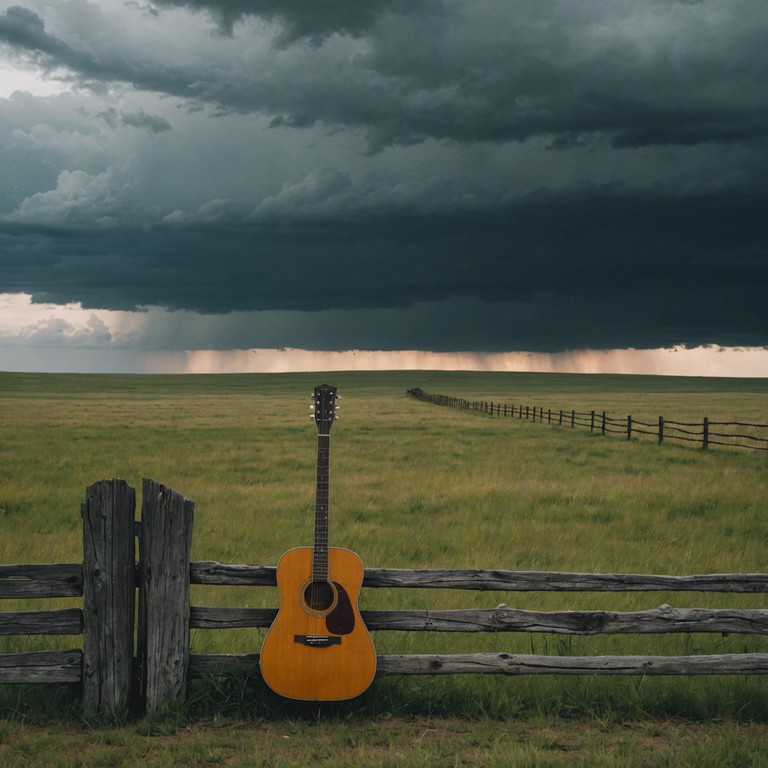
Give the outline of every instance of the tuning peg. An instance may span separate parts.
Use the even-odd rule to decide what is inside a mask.
[[[315,409],[315,405],[313,404],[309,406],[309,409],[312,411],[316,410]]]

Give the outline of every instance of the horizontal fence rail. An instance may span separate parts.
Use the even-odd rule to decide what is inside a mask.
[[[520,404],[471,400],[440,394],[428,393],[419,388],[408,389],[408,394],[419,400],[437,405],[463,410],[474,411],[494,416],[521,419],[573,428],[580,427],[589,429],[593,432],[622,435],[628,440],[644,435],[654,437],[660,445],[666,440],[676,440],[696,444],[705,449],[715,446],[768,451],[768,424],[729,421],[711,421],[705,416],[701,422],[680,422],[659,416],[656,422],[646,422],[629,415],[625,417],[611,417],[604,411],[583,411],[556,409]],[[727,429],[739,431],[723,431]]]
[[[83,655],[80,649],[65,651],[44,651],[10,654],[0,654],[0,684],[31,684],[35,683],[54,684],[81,684],[83,667],[82,660]]]
[[[406,656],[377,656],[377,676],[402,675],[489,674],[516,675],[629,675],[633,676],[730,675],[768,674],[768,654],[755,653],[702,655],[669,657],[661,656],[557,656],[497,653],[480,653],[476,654],[418,654]],[[243,675],[254,677],[259,675],[259,654],[227,655],[198,654],[191,656],[189,673],[194,677],[213,675]]]
[[[650,610],[630,612],[582,611],[541,612],[515,609],[501,605],[494,609],[414,610],[361,610],[361,616],[368,630],[476,632],[526,632],[576,635],[685,633],[700,632],[768,635],[768,611],[756,609],[738,610],[676,609],[666,605]],[[189,626],[204,629],[269,628],[277,615],[277,608],[217,608],[192,606]]]
[[[0,565],[0,599],[58,597],[74,597],[83,595],[83,581],[82,564],[14,565]]]
[[[646,611],[565,611],[545,612],[521,610],[502,604],[493,609],[439,610],[362,610],[361,617],[370,631],[463,632],[523,632],[562,635],[706,633],[768,635],[768,611],[759,609],[678,609],[666,604]],[[663,592],[768,593],[768,574],[708,574],[687,576],[628,574],[611,574],[463,569],[401,569],[365,568],[363,583],[364,588],[416,588],[522,592],[538,591]],[[489,674],[692,675],[768,674],[768,654],[729,654],[686,656],[613,656],[591,657],[501,654],[385,655],[377,656],[377,675]],[[276,586],[276,567],[199,561],[191,563],[191,583],[227,586]],[[194,629],[268,628],[277,614],[277,608],[220,608],[191,606],[190,623]],[[258,654],[233,655],[191,654],[189,667],[191,676],[234,673],[259,677]]]
[[[148,712],[160,711],[183,700],[189,678],[235,673],[259,679],[259,654],[192,654],[189,631],[270,627],[278,608],[208,607],[190,605],[190,585],[276,587],[276,566],[190,561],[193,503],[152,480],[144,481],[140,523],[136,521],[135,492],[122,481],[113,479],[89,486],[83,509],[83,563],[0,566],[0,598],[17,599],[82,596],[83,607],[0,612],[0,636],[81,636],[83,648],[0,654],[0,684],[80,684],[86,711],[113,715],[137,703]],[[736,609],[676,608],[666,604],[640,611],[541,611],[516,609],[503,603],[486,609],[420,610],[364,610],[360,615],[371,632],[388,631],[484,633],[544,633],[569,636],[681,633],[713,633],[768,636],[768,610],[754,608]],[[376,675],[500,674],[511,675],[567,674],[610,675],[768,675],[768,653],[734,653],[676,656],[570,656],[499,653],[378,655]],[[768,574],[706,574],[690,576],[487,570],[365,568],[364,588],[452,589],[505,592],[656,592],[768,593]]]
[[[391,587],[512,591],[599,591],[603,592],[644,591],[684,591],[750,593],[768,593],[768,574],[711,574],[684,576],[643,574],[611,574],[473,569],[400,569],[364,568],[363,586],[378,588]],[[190,583],[229,586],[276,586],[276,566],[237,564],[225,564],[213,561],[192,561],[190,569]]]

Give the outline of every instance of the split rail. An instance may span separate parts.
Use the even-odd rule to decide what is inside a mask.
[[[111,715],[133,708],[155,713],[175,706],[185,699],[188,680],[194,676],[235,674],[259,678],[258,654],[192,654],[190,629],[269,628],[278,608],[206,607],[190,605],[190,584],[273,588],[276,584],[276,567],[191,560],[194,503],[153,480],[144,480],[140,523],[136,519],[136,493],[123,480],[101,480],[88,488],[83,506],[83,558],[81,563],[34,565],[0,565],[0,599],[27,599],[83,596],[82,608],[0,612],[0,635],[80,635],[82,641],[73,649],[0,654],[0,684],[66,684],[82,686],[83,709],[92,713]],[[723,633],[768,636],[768,610],[659,607],[640,611],[522,611],[503,604],[487,609],[445,610],[362,610],[363,621],[373,633],[390,630],[422,632],[516,632],[590,636],[600,634]],[[768,653],[667,656],[565,656],[500,653],[380,655],[377,660],[377,675],[497,674],[514,675],[768,675]],[[716,592],[764,594],[768,591],[768,574],[711,574],[690,576],[574,573],[494,570],[418,570],[366,568],[363,588],[453,589],[510,592]]]
[[[587,428],[593,433],[621,435],[631,440],[641,435],[652,436],[661,444],[666,440],[677,440],[696,444],[705,450],[713,446],[759,450],[768,450],[768,424],[733,421],[714,421],[705,416],[700,422],[686,422],[673,420],[660,416],[653,422],[639,420],[631,415],[616,417],[609,416],[605,411],[582,411],[546,408],[542,406],[463,399],[453,396],[423,392],[420,388],[408,389],[408,394],[419,400],[442,406],[483,413],[498,417],[515,418],[573,428],[579,427]]]

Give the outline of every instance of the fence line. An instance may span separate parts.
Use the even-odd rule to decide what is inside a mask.
[[[83,596],[83,608],[0,612],[0,635],[82,636],[82,649],[0,654],[0,684],[32,683],[81,685],[85,710],[110,716],[135,706],[155,713],[183,701],[190,677],[233,673],[259,678],[259,654],[192,654],[190,629],[269,628],[278,608],[208,607],[190,605],[189,585],[275,587],[276,566],[190,561],[194,503],[153,480],[144,480],[140,523],[135,520],[135,492],[123,480],[105,480],[88,487],[83,506],[83,563],[0,565],[0,599],[20,599]],[[639,611],[537,611],[516,609],[503,604],[484,609],[361,611],[362,618],[371,631],[516,632],[590,636],[601,634],[722,633],[768,636],[768,610],[658,607]],[[554,656],[502,653],[378,655],[376,675],[449,674],[768,675],[768,652],[673,656]],[[365,568],[364,588],[445,588],[484,591],[719,592],[765,594],[768,590],[768,574],[710,574],[689,576],[484,570]],[[133,625],[138,591],[138,627]]]
[[[705,449],[715,445],[734,448],[745,448],[755,450],[768,450],[768,424],[740,422],[711,421],[705,416],[701,422],[683,422],[659,417],[657,422],[650,423],[635,419],[631,414],[624,417],[611,417],[604,411],[556,410],[522,404],[474,401],[447,395],[428,393],[419,388],[408,389],[408,394],[419,400],[442,406],[484,413],[492,416],[525,419],[574,428],[583,427],[602,434],[620,434],[630,440],[637,435],[648,435],[656,438],[659,444],[667,440],[677,440],[696,443]],[[757,433],[719,431],[724,427],[751,429]]]

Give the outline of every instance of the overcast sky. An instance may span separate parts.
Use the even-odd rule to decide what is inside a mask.
[[[709,346],[762,348],[768,345],[768,16],[764,0],[131,0],[0,0],[0,344],[0,366],[78,352],[87,368],[137,356],[289,347],[305,350],[399,350],[554,353]]]

